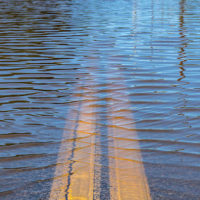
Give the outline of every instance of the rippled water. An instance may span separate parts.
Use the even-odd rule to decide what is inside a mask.
[[[138,139],[133,135],[128,137],[139,141],[151,193],[153,200],[177,200],[181,199],[200,200],[200,122],[200,81],[199,77],[200,51],[200,15],[199,8],[200,4],[198,0],[170,0],[166,1],[156,0],[117,0],[113,1],[81,0],[72,1],[68,0],[50,1],[46,0],[8,1],[2,0],[0,4],[0,125],[0,200],[22,199],[44,200],[48,199],[50,192],[61,141],[67,121],[72,120],[69,111],[74,110],[79,111],[79,103],[83,102],[95,108],[91,120],[96,120],[98,133],[95,142],[97,146],[96,154],[100,154],[99,163],[104,171],[104,188],[96,198],[109,199],[109,193],[105,184],[108,180],[108,161],[110,141],[110,136],[107,127],[114,125],[123,128],[129,129],[134,126]],[[121,133],[121,145],[131,148],[125,140],[126,136]],[[114,115],[116,119],[114,124],[110,120]],[[91,112],[84,111],[90,118]]]

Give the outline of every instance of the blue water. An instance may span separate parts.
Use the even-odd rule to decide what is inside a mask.
[[[49,196],[60,144],[64,127],[68,118],[67,111],[81,101],[80,97],[83,92],[81,87],[94,87],[96,91],[95,96],[99,99],[94,105],[98,107],[97,118],[97,123],[105,125],[104,129],[99,129],[100,135],[106,133],[106,128],[110,114],[107,109],[109,105],[108,98],[112,98],[114,91],[119,91],[118,100],[124,102],[128,99],[129,109],[133,114],[132,120],[118,122],[127,129],[134,123],[137,132],[146,172],[153,200],[200,200],[199,188],[200,184],[200,116],[200,81],[199,77],[200,49],[200,14],[199,10],[200,2],[196,0],[170,0],[166,1],[156,0],[117,0],[113,1],[105,0],[71,0],[50,1],[46,0],[10,1],[2,0],[0,4],[0,199],[5,200],[17,199],[24,200],[46,200]],[[126,116],[126,111],[122,109],[119,113],[120,107],[113,99],[113,109],[117,116]],[[109,142],[104,144],[102,140],[100,153],[109,154],[108,150]],[[102,167],[106,167],[106,159],[101,163]]]

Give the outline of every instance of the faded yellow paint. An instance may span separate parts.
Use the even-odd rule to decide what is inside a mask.
[[[94,144],[95,136],[95,124],[90,120],[96,117],[92,115],[94,108],[86,103],[82,102],[78,112],[73,110],[69,114],[69,118],[66,123],[66,127],[63,134],[63,139],[61,144],[60,151],[58,157],[54,180],[52,186],[49,200],[66,200],[66,193],[69,200],[82,200],[93,199],[93,188],[94,166],[94,153],[95,148]],[[75,128],[76,130],[76,138],[73,138]],[[71,166],[71,172],[69,175],[68,173]],[[68,160],[70,159],[72,154],[73,154],[72,160]],[[87,113],[90,113],[89,118]],[[85,94],[83,90],[83,95]],[[70,180],[68,179],[70,175]],[[76,146],[73,144],[76,143]],[[85,96],[83,96],[84,100]]]
[[[133,147],[134,149],[127,150],[126,147],[120,147],[123,142],[122,140],[117,138],[117,135],[126,133],[116,130],[112,130],[113,137],[113,148],[110,148],[110,154],[113,156],[110,156],[110,195],[112,200],[150,200],[151,198],[147,180],[145,174],[140,151],[138,151],[139,147],[134,140]],[[129,143],[130,148],[131,143]],[[133,135],[135,134],[133,131]]]
[[[95,134],[96,123],[94,123],[96,117],[94,113],[95,105],[95,101],[83,101],[78,111],[72,110],[69,114],[71,120],[67,120],[59,153],[58,158],[54,181],[52,186],[49,200],[66,200],[66,193],[69,200],[93,200],[94,182],[95,140],[96,132]],[[123,97],[126,101],[122,102],[119,100],[115,103],[115,107],[120,106],[123,111],[126,111],[126,116],[115,116],[120,114],[112,108],[112,98],[108,99],[109,102],[108,107],[110,122],[108,126],[108,137],[110,138],[109,153],[109,160],[110,200],[151,200],[147,179],[146,178],[136,131],[134,125],[133,126],[132,114],[130,110],[128,100]],[[83,90],[83,99],[87,98]],[[74,131],[76,128],[76,138],[74,138]],[[113,92],[112,97],[114,98],[115,94]],[[77,142],[75,147],[73,142]],[[73,152],[73,158],[70,160],[72,154]],[[120,95],[118,91],[116,95]]]
[[[110,123],[109,130],[109,134],[112,138],[112,142],[113,144],[109,151],[110,155],[109,159],[110,159],[110,194],[112,200],[151,200],[151,197],[149,188],[143,165],[141,153],[136,130],[134,126],[133,114],[130,109],[129,97],[122,91],[112,91],[112,98],[118,100],[113,106],[109,106],[108,110],[109,114]],[[123,84],[123,80],[119,78],[120,88],[127,88]],[[112,105],[112,100],[110,100],[110,105]],[[120,112],[121,109],[124,112]]]

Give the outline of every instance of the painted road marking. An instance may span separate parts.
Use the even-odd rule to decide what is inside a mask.
[[[131,110],[131,105],[128,93],[127,92],[127,86],[125,82],[125,77],[123,67],[119,66],[120,67],[116,66],[109,72],[110,67],[106,73],[113,73],[113,80],[109,79],[109,85],[108,89],[117,88],[122,88],[118,90],[111,90],[111,94],[112,98],[119,101],[113,103],[110,99],[109,106],[109,113],[111,124],[112,125],[109,129],[109,133],[113,138],[113,148],[110,148],[110,195],[112,200],[151,200],[151,196],[142,160],[141,152],[140,147],[138,140],[138,136],[134,125],[134,121],[133,114]]]
[[[58,158],[54,181],[52,186],[49,200],[94,200],[93,192],[96,191],[100,188],[94,188],[94,176],[95,154],[95,131],[96,127],[94,111],[95,105],[95,101],[92,102],[93,106],[87,100],[86,102],[80,101],[80,105],[77,108],[78,111],[71,110],[69,114],[71,120],[67,120],[59,155]],[[139,144],[137,140],[137,134],[133,125],[132,113],[129,108],[130,104],[126,96],[125,96],[118,91],[111,93],[112,97],[108,102],[108,109],[110,122],[108,126],[109,148],[109,176],[110,200],[151,200],[148,184],[143,165]],[[87,90],[84,90],[82,99],[87,99]],[[112,108],[121,108],[122,117],[119,109],[116,113],[116,110]],[[113,98],[118,99],[118,102],[111,102]],[[132,125],[127,127],[126,127],[128,123]],[[123,101],[119,100],[123,97]]]
[[[93,192],[94,162],[95,144],[94,146],[95,138],[95,125],[92,121],[92,119],[95,119],[94,112],[93,113],[94,107],[87,102],[80,101],[80,104],[76,111],[72,110],[69,113],[69,118],[66,122],[66,127],[64,131],[56,168],[55,175],[52,186],[49,200],[67,200],[65,199],[74,200],[84,200],[93,199]],[[83,95],[82,100],[89,98],[86,94],[86,90],[83,90]],[[68,120],[72,118],[74,120]],[[84,142],[82,141],[84,138]]]
[[[141,154],[137,140],[137,134],[135,129],[122,129],[114,127],[110,127],[110,133],[113,137],[113,148],[110,149],[110,189],[111,187],[110,194],[112,200],[150,200],[151,198],[148,183],[146,178],[142,160]],[[117,124],[115,116],[111,118],[112,124]],[[121,137],[124,136],[123,140]],[[110,113],[112,112],[110,109]],[[133,138],[135,139],[128,139]],[[132,113],[129,114],[132,115]],[[126,121],[127,124],[127,118]],[[131,115],[130,118],[131,120]]]

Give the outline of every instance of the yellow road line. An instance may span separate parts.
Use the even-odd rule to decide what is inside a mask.
[[[88,106],[88,102],[82,102],[78,112],[73,110],[69,112],[68,118],[66,122],[66,127],[64,132],[60,149],[58,157],[54,180],[52,186],[49,200],[67,200],[65,199],[74,200],[84,200],[93,199],[93,186],[94,172],[95,138],[95,125],[92,121],[92,119],[95,119],[94,112],[93,113],[94,107],[89,105]],[[85,96],[85,91],[83,91],[83,99],[91,97]],[[69,120],[73,118],[74,120]],[[79,120],[75,120],[76,118]]]
[[[118,103],[115,103],[115,107],[119,108],[116,113],[113,108],[111,102],[110,104],[111,106],[108,108],[110,117],[111,125],[109,128],[109,135],[113,137],[113,148],[110,148],[110,189],[110,195],[112,200],[151,200],[150,192],[142,161],[142,158],[139,144],[137,140],[138,138],[133,122],[133,114],[130,110],[130,106],[128,97],[124,93],[116,92],[118,93],[113,92],[111,97],[118,99]],[[122,116],[116,116],[117,112],[119,115],[119,109],[123,110],[120,115],[124,115]],[[123,80],[120,80],[121,85],[123,86]],[[127,139],[125,140],[121,140],[122,137]]]
[[[66,127],[64,133],[58,157],[55,175],[52,186],[49,200],[93,200],[93,192],[100,188],[94,188],[95,143],[95,135],[96,123],[94,123],[96,117],[94,113],[95,106],[95,100],[93,101],[82,101],[80,107],[69,112],[69,118],[66,123]],[[133,124],[132,113],[129,108],[130,105],[127,97],[118,91],[119,92],[111,92],[112,98],[108,98],[108,109],[110,122],[108,126],[108,135],[109,139],[112,138],[109,148],[109,163],[110,197],[111,200],[151,200],[148,184],[143,165],[139,144],[137,140],[137,134]],[[85,95],[89,92],[86,90],[83,91],[83,99],[92,99],[92,97]],[[122,112],[115,111],[114,107],[121,108]],[[112,102],[115,97],[119,101]],[[88,94],[95,94],[94,91]]]
[[[118,135],[125,135],[128,131],[122,131],[118,129],[113,129],[112,127],[111,133],[114,137],[113,142],[113,149],[111,149],[110,166],[110,188],[111,186],[110,194],[112,200],[150,200],[151,198],[149,189],[143,166],[141,154],[139,149],[139,145],[134,141],[130,141],[127,145],[128,147],[132,146],[133,149],[126,149],[126,147],[121,144],[123,143],[119,138],[118,140]],[[136,132],[132,132],[132,136],[136,138]],[[113,119],[112,123],[115,123],[115,120]]]

